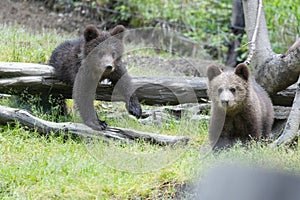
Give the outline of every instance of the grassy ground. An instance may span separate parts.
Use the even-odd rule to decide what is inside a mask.
[[[232,162],[237,161],[299,173],[300,169],[299,151],[282,148],[272,149],[263,144],[250,144],[247,148],[237,145],[231,149],[217,154],[211,154],[207,149],[207,121],[193,121],[188,117],[178,120],[171,118],[159,125],[155,124],[142,125],[136,120],[127,116],[120,116],[112,119],[107,116],[112,110],[116,113],[125,111],[123,102],[113,104],[100,102],[98,106],[102,116],[108,120],[110,125],[169,135],[187,135],[191,137],[191,142],[187,146],[181,147],[164,148],[147,144],[142,141],[132,145],[120,144],[109,144],[98,141],[92,142],[84,139],[72,138],[67,135],[55,136],[56,135],[42,136],[34,131],[30,131],[18,125],[8,124],[0,126],[0,199],[164,199],[175,197],[180,186],[186,184],[190,186],[195,181],[201,178],[205,171],[220,162]],[[0,29],[1,40],[0,45],[0,61],[11,61],[41,63],[47,63],[52,50],[58,43],[71,36],[63,36],[48,31],[37,33],[31,33],[23,28],[3,26]],[[9,98],[0,99],[0,105],[13,106]],[[34,115],[51,120],[51,117],[42,115],[35,108]],[[78,121],[77,116],[62,120]]]

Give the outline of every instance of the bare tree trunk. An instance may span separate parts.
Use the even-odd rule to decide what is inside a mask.
[[[300,47],[294,48],[296,49],[284,57],[280,54],[275,54],[272,49],[268,35],[268,32],[265,17],[264,11],[262,11],[258,32],[256,43],[256,51],[254,55],[253,59],[251,63],[255,70],[255,75],[257,82],[261,84],[266,90],[269,94],[273,94],[286,88],[297,81],[298,77],[300,73]],[[243,0],[243,5],[245,17],[246,31],[248,40],[250,41],[254,32],[256,23],[256,19],[258,8],[258,0]]]

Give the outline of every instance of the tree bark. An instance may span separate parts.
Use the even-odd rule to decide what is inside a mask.
[[[269,94],[273,94],[286,88],[296,82],[300,73],[300,47],[296,47],[294,51],[289,52],[286,56],[282,56],[281,54],[277,54],[273,52],[268,35],[268,32],[265,17],[264,11],[262,11],[258,31],[256,42],[256,51],[253,58],[251,63],[255,71],[255,77],[257,81]],[[246,32],[248,40],[250,42],[255,29],[256,23],[256,19],[258,8],[258,0],[243,0],[243,7],[245,16]]]
[[[135,140],[144,140],[153,144],[164,145],[173,145],[179,143],[186,144],[190,138],[183,136],[169,136],[137,131],[124,128],[109,127],[105,130],[101,131],[96,131],[83,124],[79,123],[58,123],[46,121],[36,117],[24,110],[16,109],[3,106],[0,106],[0,124],[5,124],[8,122],[15,122],[15,120],[25,127],[32,129],[36,129],[39,133],[44,134],[48,134],[52,132],[58,134],[61,132],[67,132],[75,136],[87,138],[93,138],[100,139],[106,141],[110,139],[117,140],[125,142],[132,142]]]

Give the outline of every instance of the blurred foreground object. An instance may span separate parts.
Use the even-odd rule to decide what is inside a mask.
[[[191,199],[212,200],[300,200],[300,176],[286,173],[274,170],[275,169],[270,170],[254,167],[230,165],[228,166],[219,167],[215,168],[207,173],[204,177],[203,181],[195,187],[195,198]]]

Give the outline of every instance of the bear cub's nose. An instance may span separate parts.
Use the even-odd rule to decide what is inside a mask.
[[[113,70],[113,66],[112,65],[108,65],[104,68],[108,71],[112,71]]]
[[[221,100],[222,105],[225,107],[227,107],[229,104],[229,100]]]

